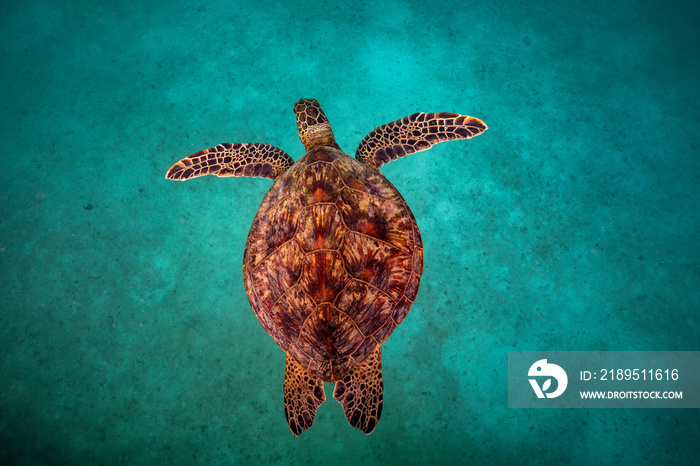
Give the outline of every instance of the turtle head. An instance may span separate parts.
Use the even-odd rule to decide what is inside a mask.
[[[330,146],[339,148],[334,138],[330,124],[319,104],[317,100],[313,99],[300,99],[294,106],[294,111],[296,115],[297,125],[299,136],[307,151],[319,146]]]

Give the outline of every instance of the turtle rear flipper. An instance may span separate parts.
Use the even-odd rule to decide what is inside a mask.
[[[169,169],[166,175],[167,179],[183,181],[192,178],[209,174],[221,177],[232,176],[265,177],[269,179],[274,179],[292,166],[294,162],[290,156],[280,149],[269,144],[259,143],[223,143],[211,148],[197,152],[179,161]]]
[[[284,384],[284,405],[286,418],[291,431],[295,436],[299,436],[313,425],[317,409],[325,400],[325,396],[322,379],[312,375],[297,362],[294,358],[287,354],[286,359],[286,368]]]
[[[477,118],[451,113],[416,113],[379,127],[370,132],[361,142],[356,152],[356,159],[377,168],[384,164],[403,156],[427,149],[440,142],[451,140],[466,139],[479,135],[488,129],[485,123]]]
[[[336,383],[333,396],[341,403],[348,421],[352,426],[357,428],[366,434],[370,434],[374,430],[380,419],[383,405],[383,387],[381,369],[381,346],[378,345],[374,351],[361,363],[356,366],[348,376]]]

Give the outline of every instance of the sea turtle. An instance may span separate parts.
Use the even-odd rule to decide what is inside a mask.
[[[253,311],[262,326],[286,354],[286,370],[284,384],[284,407],[288,424],[295,437],[312,426],[317,409],[325,400],[323,381],[335,384],[333,395],[341,404],[350,424],[369,435],[376,427],[382,410],[381,346],[407,314],[416,297],[422,272],[423,248],[416,220],[404,199],[378,168],[389,161],[426,149],[439,142],[474,137],[488,128],[477,118],[451,113],[417,113],[374,129],[361,142],[353,158],[344,153],[335,141],[330,125],[318,102],[312,99],[302,99],[294,105],[299,136],[307,151],[296,163],[282,149],[263,143],[225,143],[196,153],[179,161],[168,170],[166,179],[185,180],[203,175],[264,177],[275,180],[254,217],[244,252],[243,273],[246,292]]]

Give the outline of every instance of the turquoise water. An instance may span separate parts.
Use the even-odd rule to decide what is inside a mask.
[[[699,410],[507,409],[508,350],[700,350],[700,105],[700,11],[695,2],[624,1],[613,4],[552,2],[308,2],[295,6],[273,1],[233,2],[44,2],[5,2],[0,20],[1,152],[4,164],[0,172],[0,464],[233,464],[237,463],[430,464],[688,464],[698,460]],[[459,112],[482,118],[491,128],[477,139],[447,143],[382,167],[414,211],[425,243],[425,269],[415,306],[383,348],[384,412],[377,430],[368,437],[348,425],[328,386],[314,427],[296,439],[289,433],[282,406],[284,355],[254,319],[243,288],[241,262],[248,229],[270,180],[204,177],[181,184],[164,180],[165,171],[179,158],[222,142],[268,142],[298,158],[303,154],[291,107],[301,96],[320,100],[341,147],[352,155],[363,136],[377,126],[418,111]]]

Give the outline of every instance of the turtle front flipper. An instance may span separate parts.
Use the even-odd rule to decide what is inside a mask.
[[[391,161],[409,154],[428,149],[437,143],[450,140],[467,139],[478,135],[488,129],[485,123],[477,118],[451,113],[416,113],[379,127],[370,132],[361,142],[356,152],[356,159],[369,165],[377,168]]]
[[[225,143],[195,153],[179,161],[169,169],[166,175],[167,179],[183,181],[192,178],[209,174],[221,177],[233,176],[264,177],[270,179],[274,179],[292,166],[294,162],[290,156],[280,149],[269,144],[259,143]]]
[[[294,358],[287,354],[286,359],[286,368],[284,384],[284,405],[286,418],[291,431],[295,436],[299,436],[313,425],[317,409],[325,400],[325,396],[322,379],[312,375],[297,362]]]
[[[369,434],[374,430],[380,419],[383,405],[383,387],[381,369],[381,346],[378,345],[374,351],[361,363],[354,368],[348,376],[336,383],[333,396],[341,403],[348,421],[352,426],[361,430],[364,434]]]

